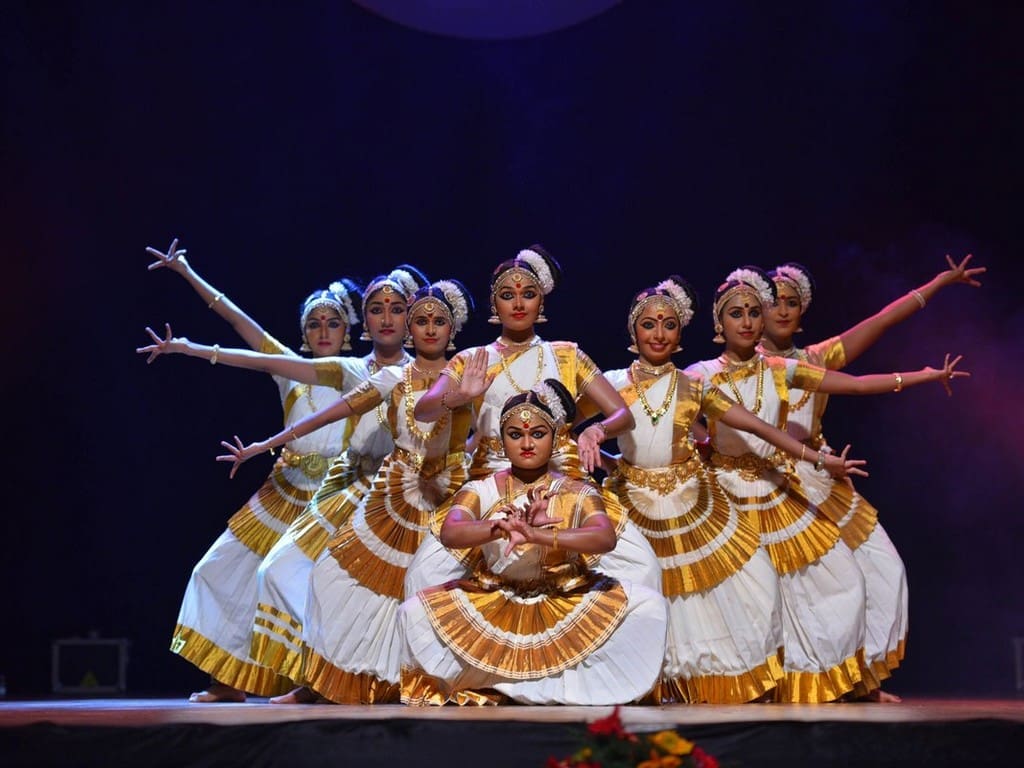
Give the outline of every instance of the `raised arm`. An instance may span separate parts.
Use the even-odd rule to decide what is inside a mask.
[[[495,376],[487,373],[488,354],[486,348],[481,347],[470,356],[461,375],[456,377],[446,373],[440,376],[438,380],[417,402],[414,411],[415,420],[425,422],[437,421],[447,410],[453,410],[472,401],[487,390]]]
[[[955,370],[956,365],[961,361],[962,354],[951,360],[951,355],[946,354],[943,368],[937,369],[929,367],[913,372],[854,376],[836,371],[825,371],[819,389],[822,393],[848,395],[860,395],[879,394],[887,392],[898,392],[905,388],[932,381],[941,381],[948,394],[952,396],[951,380],[958,377],[970,377],[970,372]]]
[[[840,335],[847,364],[856,359],[878,340],[888,329],[905,320],[920,309],[924,308],[929,300],[941,289],[946,286],[960,283],[979,288],[981,284],[977,277],[986,272],[986,267],[967,267],[973,257],[970,253],[958,264],[947,253],[946,257],[949,268],[939,273],[931,280],[894,301],[874,315],[862,321]]]
[[[268,354],[249,350],[230,348],[221,348],[218,343],[211,346],[194,343],[183,337],[173,337],[170,325],[166,324],[166,336],[162,340],[149,326],[145,329],[154,343],[136,349],[137,354],[148,354],[147,363],[152,363],[159,355],[174,354],[181,354],[207,360],[213,365],[220,364],[278,375],[296,381],[309,384],[319,384],[315,360],[290,355]]]
[[[215,288],[195,271],[185,258],[186,249],[178,249],[178,239],[175,237],[166,253],[152,247],[147,247],[145,251],[157,259],[148,266],[149,271],[165,268],[177,273],[187,281],[208,307],[230,324],[250,348],[257,350],[261,347],[264,337],[264,329],[224,294]]]
[[[326,425],[350,416],[353,410],[348,401],[340,397],[335,403],[326,408],[311,414],[289,426],[265,440],[243,445],[239,437],[234,435],[234,444],[222,440],[221,445],[230,453],[218,455],[216,461],[231,462],[229,477],[233,478],[241,464],[252,457],[277,448],[302,437]]]

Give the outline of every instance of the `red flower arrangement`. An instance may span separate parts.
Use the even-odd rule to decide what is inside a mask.
[[[624,729],[619,713],[620,707],[616,707],[609,716],[592,722],[587,727],[583,745],[569,757],[558,759],[549,756],[544,768],[719,768],[718,760],[690,741],[683,738],[674,730],[666,730],[642,737]]]

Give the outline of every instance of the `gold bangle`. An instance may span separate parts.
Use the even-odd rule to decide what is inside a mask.
[[[441,404],[446,410],[450,411],[454,411],[453,407],[448,405],[446,401],[447,395],[449,394],[449,390],[445,390],[441,397]]]
[[[552,531],[552,544],[551,548],[554,550],[558,550],[558,531],[555,527]]]
[[[212,354],[209,360],[211,365],[216,365],[217,363],[220,349],[219,344],[214,344],[212,348],[213,350]]]
[[[224,295],[223,291],[213,297],[213,298],[208,304],[208,309],[212,309],[215,303],[216,304]]]
[[[603,436],[602,441],[608,438],[607,429],[603,422],[599,421],[595,421],[591,426],[595,426],[601,431]]]
[[[800,457],[798,461],[804,461],[806,449],[806,445],[802,444]]]
[[[292,441],[297,441],[299,438],[294,429],[295,428],[293,428],[289,430],[289,434],[291,437]]]
[[[821,471],[824,470],[826,464],[827,456],[828,455],[826,451],[819,449],[818,456],[814,466],[817,471]]]
[[[896,392],[900,392],[903,387],[903,376],[899,373],[894,373],[896,383],[895,387],[893,391]]]
[[[926,300],[922,293],[916,289],[911,289],[909,293],[914,297],[922,309],[926,307]]]

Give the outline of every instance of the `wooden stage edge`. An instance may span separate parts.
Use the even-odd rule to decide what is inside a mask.
[[[193,704],[183,699],[152,699],[110,698],[106,699],[58,699],[0,702],[0,728],[46,723],[68,726],[97,726],[130,727],[172,724],[247,725],[319,720],[358,721],[407,720],[422,721],[510,723],[584,723],[610,714],[613,707],[537,706],[461,707],[408,707],[400,705],[271,705],[264,699],[252,699],[246,703]],[[1024,723],[1024,697],[1001,699],[921,699],[911,698],[895,704],[855,703],[811,705],[753,704],[734,706],[691,705],[655,706],[622,706],[620,714],[626,728],[641,732],[681,726],[747,723],[819,722],[872,723],[933,723],[991,720]]]

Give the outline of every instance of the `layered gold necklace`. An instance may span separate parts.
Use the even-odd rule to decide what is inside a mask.
[[[676,367],[670,363],[671,369],[670,378],[664,400],[657,409],[653,409],[646,396],[645,389],[641,384],[637,371],[645,370],[639,361],[634,361],[630,371],[642,408],[651,420],[652,425],[657,425],[659,421],[668,411],[671,406],[677,388],[678,374]],[[658,370],[665,366],[657,366]],[[649,365],[646,370],[651,370]]]
[[[537,351],[538,355],[536,372],[534,381],[529,388],[523,388],[516,382],[511,373],[510,368],[505,356],[499,353],[502,368],[505,376],[515,391],[520,394],[527,392],[534,387],[540,382],[543,373],[544,355],[543,346],[537,345]]]
[[[756,360],[754,374],[757,378],[756,385],[755,405],[751,408],[746,405],[729,369],[731,362],[729,359],[723,356],[724,365],[723,372],[726,381],[730,389],[735,396],[736,402],[743,406],[756,415],[759,413],[763,402],[763,394],[764,384],[763,357],[758,353]],[[744,364],[743,368],[749,367]]]
[[[404,367],[404,392],[403,397],[406,417],[409,430],[414,437],[424,443],[428,442],[438,434],[447,424],[451,412],[446,410],[437,421],[435,421],[429,431],[425,431],[419,428],[414,415],[415,401],[413,394],[413,382],[412,371],[415,366],[412,362]]]

